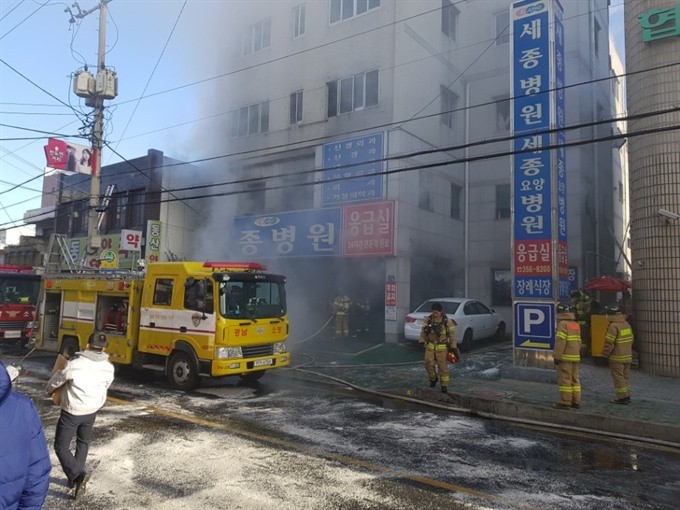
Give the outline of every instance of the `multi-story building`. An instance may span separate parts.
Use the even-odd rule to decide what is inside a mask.
[[[322,324],[325,304],[340,288],[351,294],[362,289],[369,291],[377,324],[389,342],[398,340],[406,313],[427,297],[471,295],[488,303],[511,320],[511,107],[510,0],[469,1],[435,0],[412,1],[366,0],[286,1],[241,2],[224,20],[224,34],[231,34],[231,43],[224,47],[224,57],[231,70],[213,103],[232,112],[228,131],[215,134],[228,142],[230,169],[243,186],[224,214],[215,202],[206,206],[212,215],[195,233],[194,246],[207,246],[200,239],[210,238],[213,251],[260,258],[256,245],[247,245],[243,229],[228,226],[234,217],[293,212],[300,228],[310,215],[319,215],[318,225],[326,225],[332,208],[358,206],[379,202],[393,203],[393,252],[376,255],[367,250],[324,253],[320,250],[296,253],[287,245],[266,261],[289,275],[292,307],[320,319],[307,321],[309,326]],[[579,142],[567,149],[569,248],[569,264],[575,288],[591,277],[617,273],[618,240],[614,240],[615,205],[622,206],[615,194],[612,155],[619,142],[596,141],[615,132],[615,125],[607,121],[612,115],[607,0],[564,2],[567,143]],[[341,178],[354,172],[346,165],[365,156],[366,145],[373,143],[385,161],[377,167],[378,173],[354,185]],[[384,308],[386,282],[390,283],[389,307]],[[334,161],[340,161],[341,170],[333,174]],[[310,234],[297,232],[298,240]]]
[[[634,323],[641,368],[656,374],[680,378],[680,253],[680,130],[680,113],[677,109],[680,98],[680,68],[678,60],[680,53],[680,3],[676,0],[642,0],[625,4],[627,90],[630,119],[628,125],[629,131],[636,134],[629,139],[630,167],[631,229],[633,267]]]

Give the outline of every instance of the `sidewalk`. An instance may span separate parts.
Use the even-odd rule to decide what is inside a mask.
[[[389,344],[369,338],[334,339],[321,335],[301,344],[290,341],[294,371],[304,377],[332,377],[364,389],[427,402],[428,404],[481,416],[557,427],[562,429],[588,431],[616,437],[635,439],[680,448],[680,379],[654,376],[635,368],[631,372],[632,403],[626,406],[609,403],[615,394],[607,365],[596,365],[590,358],[581,363],[582,405],[580,410],[555,410],[550,406],[559,399],[554,371],[512,366],[511,342],[488,344],[463,354],[461,363],[451,366],[449,394],[441,394],[439,387],[431,388],[422,363],[423,357],[415,342]]]

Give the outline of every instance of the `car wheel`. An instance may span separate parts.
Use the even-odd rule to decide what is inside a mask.
[[[462,341],[459,345],[460,350],[468,350],[470,347],[472,343],[473,337],[473,333],[472,329],[467,329],[464,334],[463,337]]]
[[[187,391],[195,389],[199,382],[198,367],[192,356],[182,351],[177,351],[171,357],[168,363],[167,371],[167,375],[170,386],[176,389]]]
[[[506,331],[506,326],[504,322],[499,322],[495,337],[499,340],[501,340],[505,339]]]

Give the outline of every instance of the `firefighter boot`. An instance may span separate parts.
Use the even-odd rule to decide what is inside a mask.
[[[441,388],[441,392],[444,393],[448,393],[448,389],[447,386],[442,386]]]
[[[430,387],[433,388],[435,387],[438,381],[438,376],[437,378],[436,376],[434,380],[430,380]]]

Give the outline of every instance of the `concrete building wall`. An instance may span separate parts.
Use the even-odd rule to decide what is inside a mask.
[[[658,212],[664,209],[680,215],[680,131],[676,130],[680,123],[680,113],[676,112],[628,121],[629,132],[635,133],[648,129],[660,129],[655,134],[629,137],[632,254],[633,260],[633,284],[635,329],[641,368],[654,374],[680,377],[680,220],[668,218]],[[627,89],[629,115],[635,115],[666,109],[680,103],[680,69],[677,64],[680,53],[680,38],[676,28],[674,36],[644,42],[638,16],[654,9],[677,9],[677,2],[670,0],[642,0],[625,4]],[[672,19],[676,27],[680,20]]]
[[[384,130],[389,157],[430,150],[429,154],[388,161],[387,166],[391,171],[440,161],[441,167],[392,174],[386,179],[385,198],[397,201],[397,260],[386,264],[387,273],[396,270],[399,289],[396,332],[400,330],[405,315],[434,289],[444,288],[450,295],[468,294],[491,304],[493,270],[511,270],[511,219],[497,216],[496,187],[510,184],[510,156],[490,157],[495,153],[511,150],[511,142],[494,140],[510,135],[507,115],[510,91],[510,44],[498,39],[497,16],[509,13],[510,1],[453,2],[458,12],[454,39],[442,33],[442,0],[396,2],[383,0],[377,9],[337,24],[329,24],[329,1],[306,2],[306,35],[293,39],[291,29],[292,11],[300,2],[289,1],[244,3],[227,22],[224,33],[232,34],[230,47],[224,49],[227,68],[241,70],[227,76],[220,96],[229,112],[260,101],[270,101],[269,132],[245,137],[221,136],[234,155],[229,164],[240,179],[267,178],[265,192],[238,196],[237,214],[302,209],[320,206],[319,190],[273,190],[274,185],[283,183],[282,173],[299,171],[313,155],[314,166],[321,167],[320,148],[323,143]],[[614,258],[614,242],[608,227],[612,227],[612,142],[589,143],[593,138],[611,133],[610,124],[601,129],[592,127],[567,131],[567,141],[580,141],[584,144],[567,150],[570,265],[579,268],[579,281],[606,273],[601,261]],[[567,126],[607,119],[610,112],[610,83],[592,80],[609,77],[607,0],[591,0],[587,2],[565,2],[566,82]],[[379,105],[328,118],[326,82],[372,69],[379,69]],[[266,18],[271,20],[271,47],[246,56],[240,54],[242,31]],[[304,90],[303,118],[300,124],[289,125],[289,95],[296,90]],[[469,201],[459,218],[451,218],[451,184],[467,190]],[[451,91],[457,99],[451,127],[441,123],[442,90]],[[459,162],[467,156],[488,158],[465,165]],[[501,307],[500,311],[511,324],[510,307]],[[285,200],[289,193],[300,193],[296,201]],[[441,278],[425,267],[447,272]],[[460,148],[466,142],[478,142],[477,147]]]

